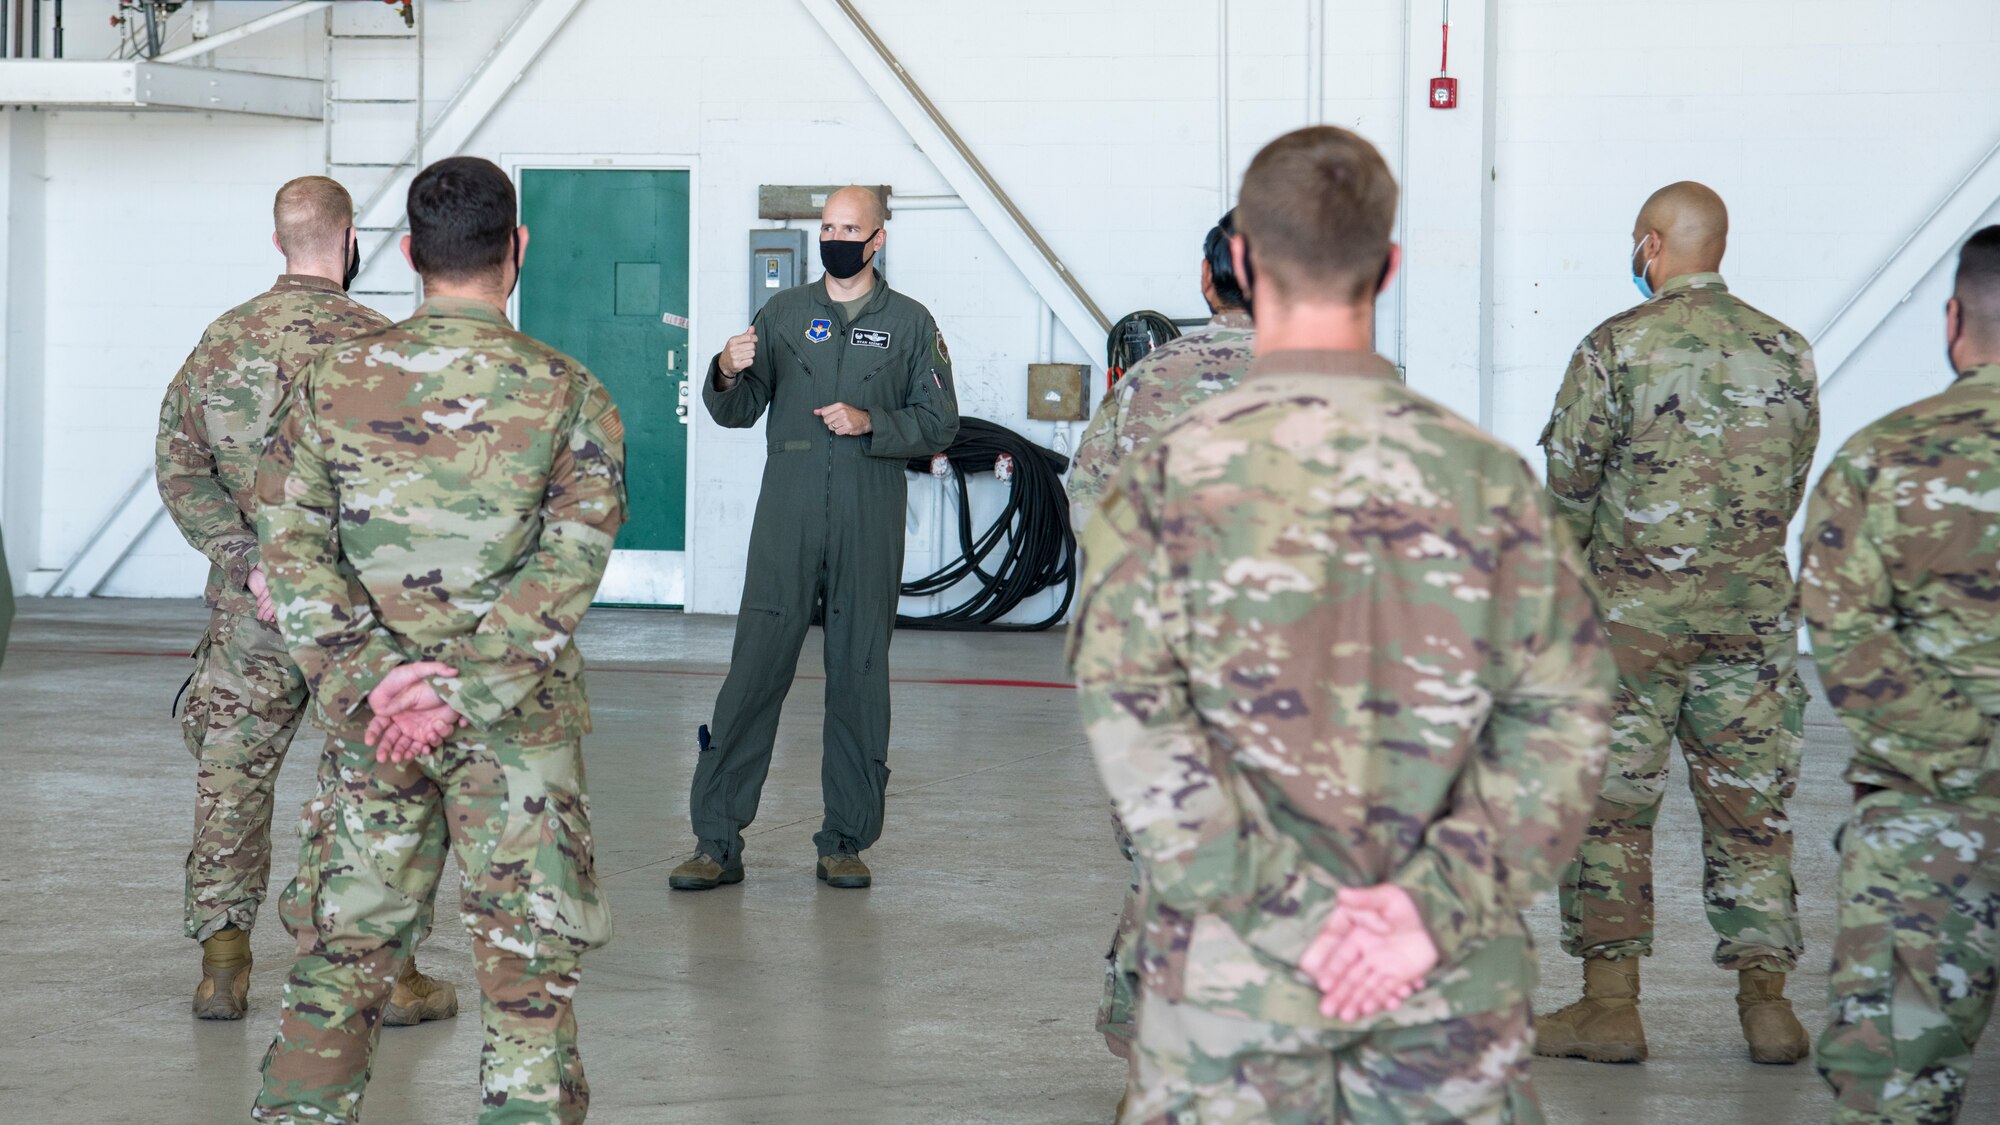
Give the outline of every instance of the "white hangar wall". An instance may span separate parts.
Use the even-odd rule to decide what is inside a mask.
[[[1382,349],[1424,358],[1435,339],[1484,341],[1484,409],[1495,432],[1530,455],[1571,346],[1595,322],[1637,300],[1624,274],[1632,215],[1649,190],[1679,177],[1707,180],[1730,201],[1736,232],[1724,271],[1747,300],[1814,334],[2000,136],[2000,73],[1990,67],[1997,15],[1986,0],[1881,3],[1799,0],[1460,0],[1453,69],[1470,77],[1460,124],[1489,149],[1490,224],[1471,219],[1473,258],[1440,265],[1432,211],[1409,236],[1413,290],[1384,302]],[[1008,6],[965,0],[861,0],[857,5],[1108,315],[1144,307],[1193,316],[1199,240],[1259,145],[1313,117],[1309,84],[1323,89],[1318,116],[1369,135],[1396,167],[1476,166],[1482,153],[1437,153],[1439,112],[1420,108],[1437,49],[1435,0],[1039,0]],[[160,391],[208,318],[263,287],[280,265],[267,245],[269,192],[287,177],[322,170],[321,125],[223,116],[46,111],[30,130],[9,110],[10,175],[39,158],[45,177],[42,276],[10,274],[5,521],[16,577],[62,568],[148,464]],[[952,190],[797,0],[587,0],[468,146],[502,163],[527,157],[654,159],[695,168],[694,354],[705,357],[745,324],[744,244],[760,183],[887,182],[906,195]],[[953,347],[963,408],[1059,449],[1082,429],[1025,420],[1025,365],[1037,359],[1041,300],[967,211],[905,211],[890,224],[892,283],[931,306]],[[690,609],[733,612],[762,458],[759,438],[714,427],[699,413],[691,434]],[[1838,375],[1827,396],[1826,450],[1869,418],[1942,385],[1939,269]],[[434,113],[523,8],[526,0],[430,1],[427,66]],[[101,591],[135,597],[196,594],[204,566],[163,521],[135,546]],[[223,65],[317,76],[323,47],[314,18],[223,50]],[[1488,303],[1420,291],[1426,268],[1485,271]],[[70,0],[72,55],[107,52],[90,0]],[[913,488],[912,573],[930,559],[935,530],[923,484]],[[1473,414],[1478,395],[1419,364],[1411,379]],[[1056,331],[1054,358],[1102,364],[1102,341]],[[1313,66],[1305,33],[1322,11],[1323,58]],[[1227,30],[1226,118],[1216,49]],[[225,4],[230,20],[281,5]],[[1478,209],[1482,188],[1467,175],[1461,198]],[[38,284],[42,308],[16,298]]]

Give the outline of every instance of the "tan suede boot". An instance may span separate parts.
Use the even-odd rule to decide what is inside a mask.
[[[192,1012],[198,1019],[235,1020],[243,1018],[246,1012],[252,962],[248,932],[232,927],[225,927],[203,942],[202,978],[193,999]]]
[[[406,964],[385,1007],[383,1021],[386,1026],[408,1026],[429,1020],[453,1018],[457,1013],[456,987],[449,982],[419,973],[413,958]]]
[[[1544,1057],[1577,1058],[1603,1063],[1637,1063],[1646,1059],[1648,1051],[1638,1009],[1640,989],[1638,958],[1612,960],[1593,958],[1584,961],[1584,989],[1582,999],[1552,1014],[1535,1018],[1535,1053]]]
[[[1754,968],[1740,971],[1737,1001],[1740,1022],[1754,1062],[1773,1065],[1793,1065],[1809,1056],[1811,1048],[1809,1037],[1783,994],[1787,974]]]

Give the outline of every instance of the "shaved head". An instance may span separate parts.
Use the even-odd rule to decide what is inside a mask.
[[[1635,242],[1657,233],[1661,244],[1656,254],[1664,259],[1670,259],[1680,267],[1669,273],[1712,272],[1718,269],[1726,249],[1728,230],[1727,210],[1721,197],[1709,187],[1693,181],[1682,181],[1664,187],[1653,193],[1644,204],[1635,223],[1634,234]]]
[[[871,188],[860,186],[850,186],[839,189],[829,197],[822,213],[823,225],[838,218],[837,227],[850,225],[848,220],[856,220],[851,224],[860,227],[863,236],[881,228],[886,220],[886,206],[880,195]]]
[[[289,259],[345,258],[347,233],[353,222],[353,201],[347,190],[337,182],[324,176],[311,175],[297,178],[283,185],[276,194],[273,209],[275,231],[281,252]]]
[[[2000,226],[1989,226],[1973,234],[1962,248],[1955,280],[1953,297],[1959,329],[1965,341],[1983,355],[2000,354]]]

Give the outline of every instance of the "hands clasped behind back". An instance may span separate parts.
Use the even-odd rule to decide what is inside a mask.
[[[457,675],[456,669],[438,662],[417,662],[397,666],[369,693],[368,702],[374,714],[364,736],[365,744],[376,749],[376,762],[384,764],[402,764],[436,749],[450,733],[467,725],[467,720],[446,704],[429,681],[429,677],[451,678]]]

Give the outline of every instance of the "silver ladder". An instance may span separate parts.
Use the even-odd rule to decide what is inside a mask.
[[[413,27],[404,25],[399,12],[389,5],[336,5],[325,12],[324,126],[326,175],[341,182],[355,199],[358,212],[407,168],[422,167],[427,125],[425,107],[425,0],[412,0]],[[372,305],[402,297],[410,303],[397,313],[412,311],[418,302],[416,290],[371,288],[369,284],[375,262],[365,261],[353,295]],[[372,244],[387,245],[407,224],[391,228],[357,228],[364,255]]]

